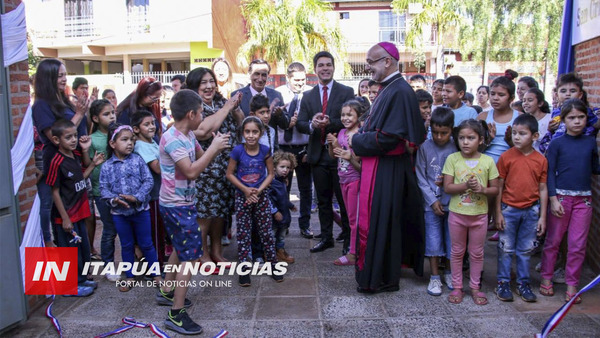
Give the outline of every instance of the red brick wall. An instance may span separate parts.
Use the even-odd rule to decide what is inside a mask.
[[[584,84],[584,88],[588,95],[588,100],[591,106],[596,107],[600,107],[600,77],[597,72],[600,68],[600,37],[585,42],[575,46],[575,70],[578,75],[583,78]],[[587,261],[595,272],[600,272],[600,178],[594,177],[592,186],[593,192],[593,220],[588,237],[587,252],[586,257]],[[600,146],[600,137],[596,139]]]
[[[10,102],[10,110],[12,117],[13,138],[15,139],[18,134],[30,101],[30,94],[28,68],[28,62],[25,60],[12,65],[8,69],[10,93],[9,98]],[[24,178],[18,193],[18,198],[21,230],[24,230],[35,196],[37,192],[35,174],[35,165],[33,156],[31,156],[27,165]],[[30,311],[34,309],[44,301],[44,296],[29,296],[28,300],[30,307]],[[10,12],[20,4],[22,0],[3,0],[5,8],[5,12]]]

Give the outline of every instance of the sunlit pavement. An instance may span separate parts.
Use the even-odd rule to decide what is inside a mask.
[[[444,287],[443,296],[435,297],[426,294],[429,272],[427,263],[425,277],[418,277],[409,269],[404,270],[399,292],[371,295],[357,294],[353,267],[334,266],[333,261],[341,255],[342,245],[313,255],[308,251],[317,241],[301,238],[295,219],[286,240],[286,249],[297,261],[289,267],[283,283],[277,283],[267,276],[252,277],[252,287],[242,288],[237,283],[237,276],[195,276],[192,280],[198,285],[189,289],[188,296],[194,304],[188,311],[191,317],[205,328],[202,336],[213,337],[224,328],[233,337],[465,337],[532,337],[541,330],[548,318],[563,304],[566,284],[555,284],[555,297],[539,296],[539,275],[533,268],[540,260],[540,255],[532,257],[532,283],[539,300],[535,303],[525,303],[515,294],[515,301],[508,303],[499,301],[494,293],[496,266],[496,242],[486,242],[483,288],[490,303],[485,306],[475,306],[468,292],[462,304],[454,305],[447,301],[448,290]],[[156,289],[149,287],[137,287],[128,292],[119,292],[114,283],[97,276],[100,285],[92,296],[85,298],[65,298],[58,295],[54,308],[54,314],[60,322],[65,337],[91,337],[122,327],[121,318],[128,316],[145,323],[153,323],[163,330],[168,307],[157,306],[154,299]],[[596,288],[583,295],[583,304],[575,305],[551,336],[558,337],[600,337],[600,289]],[[56,331],[44,314],[44,306],[31,314],[30,320],[2,336],[11,337],[57,337]],[[149,329],[133,328],[119,337],[152,337]],[[237,258],[235,238],[225,251],[225,257],[232,260]],[[582,287],[595,276],[587,267],[582,274]],[[319,231],[317,214],[312,214],[312,229],[317,235]],[[229,281],[231,286],[217,286],[218,282]],[[165,331],[172,336],[179,336],[171,331]],[[335,236],[341,230],[335,227]],[[293,193],[297,193],[294,183]]]

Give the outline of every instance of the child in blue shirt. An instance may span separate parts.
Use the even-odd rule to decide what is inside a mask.
[[[238,145],[232,150],[227,171],[227,179],[237,188],[235,200],[237,226],[238,258],[240,262],[252,261],[252,250],[251,246],[252,228],[255,227],[265,252],[267,260],[273,264],[277,262],[274,239],[272,232],[272,219],[270,202],[265,190],[273,179],[273,160],[268,147],[259,143],[259,139],[263,136],[265,128],[260,119],[254,116],[248,116],[242,123],[241,127],[242,134],[246,142]],[[251,286],[250,275],[239,275],[239,284],[244,287]],[[273,274],[272,278],[278,282],[283,281],[283,277]]]
[[[416,172],[418,184],[424,196],[425,224],[425,256],[429,257],[431,270],[431,276],[427,291],[429,295],[438,296],[442,294],[442,281],[439,274],[438,263],[440,257],[444,259],[446,268],[444,275],[444,281],[450,290],[453,290],[450,266],[450,257],[451,245],[448,224],[448,205],[451,197],[444,192],[442,185],[442,171],[447,157],[458,150],[451,138],[454,121],[454,114],[450,108],[444,107],[437,107],[431,117],[431,125],[432,137],[424,142],[418,149],[416,163]]]
[[[159,156],[159,147],[153,138],[156,132],[155,120],[153,114],[146,110],[140,110],[131,115],[131,125],[135,134],[137,139],[134,148],[134,153],[140,155],[150,170],[154,183],[150,193],[150,200],[149,204],[150,208],[152,239],[158,256],[158,260],[162,266],[164,262],[165,250],[165,232],[163,223],[159,211],[159,196],[161,181]]]
[[[275,241],[276,253],[278,261],[282,261],[292,265],[296,260],[285,251],[285,234],[291,223],[291,215],[290,210],[294,210],[297,208],[290,202],[287,187],[287,175],[296,167],[296,159],[294,154],[281,151],[274,152],[273,158],[275,177],[270,185],[269,194],[270,200],[273,207],[273,229],[275,236]]]

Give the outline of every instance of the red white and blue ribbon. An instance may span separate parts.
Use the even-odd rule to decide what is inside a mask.
[[[135,327],[144,328],[149,327],[153,334],[158,337],[165,338],[169,338],[169,336],[155,325],[151,323],[149,324],[138,322],[132,317],[126,317],[121,320],[126,325],[120,328],[113,331],[102,334],[95,336],[95,338],[102,338],[111,336],[119,334],[129,330]]]
[[[52,313],[52,309],[55,299],[56,295],[52,295],[52,300],[46,309],[45,314],[52,322],[60,337],[63,337],[62,332],[62,330],[60,324],[58,320]]]
[[[554,330],[566,315],[575,301],[579,296],[592,288],[600,283],[600,274],[595,279],[584,287],[573,296],[570,301],[561,306],[551,317],[546,323],[542,330],[543,331],[535,336],[538,338],[546,338],[550,332]]]
[[[228,335],[228,331],[224,330],[221,330],[217,335],[212,338],[220,338],[224,337]]]

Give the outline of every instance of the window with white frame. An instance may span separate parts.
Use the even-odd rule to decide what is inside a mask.
[[[93,0],[65,0],[64,3],[65,31],[65,37],[82,37],[94,35],[93,14]]]
[[[406,33],[406,13],[399,14],[389,11],[379,11],[379,41],[388,41],[393,42],[397,44],[403,45],[405,43]]]
[[[128,17],[128,30],[130,34],[134,34],[149,33],[150,27],[148,18],[149,8],[149,0],[126,0],[127,5]]]

